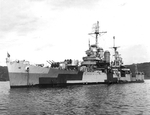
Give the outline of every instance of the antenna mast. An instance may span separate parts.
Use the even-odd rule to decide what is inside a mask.
[[[89,41],[89,49],[90,47],[90,39]]]
[[[113,36],[113,47],[116,54],[117,48],[120,48],[118,47],[120,46],[116,47],[115,44],[115,36]]]
[[[99,32],[99,21],[97,21],[96,25],[94,27],[95,31],[94,29],[95,32],[93,33],[89,33],[89,35],[94,34],[96,35],[96,43],[95,44],[97,48],[98,46],[98,34],[100,37],[101,33],[107,33],[107,31]]]
[[[115,47],[115,36],[113,36],[113,47]]]
[[[110,47],[114,49],[114,65],[117,66],[117,62],[121,60],[120,59],[118,60],[119,53],[118,55],[117,48],[120,48],[118,47],[120,46],[116,47],[115,44],[115,36],[113,36],[113,47]],[[121,63],[122,63],[122,62],[121,61]]]
[[[113,45],[114,51],[115,55],[114,53],[115,59],[115,66],[116,64],[117,56],[117,52],[116,51],[118,47],[115,47],[115,36],[113,36],[113,40],[114,46]]]

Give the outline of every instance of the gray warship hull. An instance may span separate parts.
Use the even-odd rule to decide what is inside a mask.
[[[52,86],[72,84],[88,84],[101,83],[105,83],[105,80],[107,80],[107,74],[103,72],[97,72],[99,71],[91,72],[83,72],[75,70],[68,70],[64,69],[54,68],[41,67],[28,64],[27,63],[23,61],[18,61],[20,62],[13,61],[15,62],[8,62],[7,65],[9,73],[10,85],[10,87],[28,87],[40,85],[41,86],[47,85]]]

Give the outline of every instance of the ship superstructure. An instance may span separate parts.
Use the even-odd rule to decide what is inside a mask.
[[[107,33],[105,32],[99,32],[99,23],[98,21],[95,28],[95,32],[93,33],[89,33],[91,34],[95,34],[96,38],[95,36],[96,40],[95,38],[95,44],[90,45],[90,41],[89,44],[89,48],[86,52],[86,55],[88,56],[84,57],[83,58],[83,62],[81,64],[81,69],[83,72],[82,68],[85,68],[86,66],[86,70],[85,71],[91,71],[100,70],[104,71],[110,64],[110,52],[108,51],[104,51],[103,48],[99,47],[98,44],[98,36],[102,33]]]
[[[117,78],[117,82],[119,83],[134,82],[144,82],[144,73],[140,72],[135,72],[137,73],[136,76],[133,76],[130,69],[123,65],[123,62],[121,57],[118,51],[116,50],[120,47],[116,47],[115,44],[115,35],[113,38],[114,44],[112,48],[114,49],[114,56],[113,54],[114,59],[115,60],[111,61],[111,65],[110,66],[112,70],[113,74],[113,78]]]
[[[82,58],[84,59],[83,60],[80,67],[80,71],[84,72],[83,75],[84,78],[89,78],[90,82],[95,83],[105,83],[105,80],[107,80],[107,69],[110,65],[110,52],[108,51],[104,51],[103,48],[99,47],[98,42],[98,37],[103,33],[108,33],[106,32],[99,32],[99,22],[97,22],[95,26],[95,30],[94,32],[89,34],[89,35],[93,35],[94,33],[95,37],[95,44],[93,44],[91,45],[89,41],[89,48],[86,52],[86,56]],[[85,83],[88,83],[88,81],[85,81]]]

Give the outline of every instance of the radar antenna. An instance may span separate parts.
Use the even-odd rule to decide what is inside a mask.
[[[95,34],[96,36],[96,44],[95,44],[97,48],[98,46],[98,34],[99,36],[103,33],[107,33],[107,31],[105,31],[99,32],[99,21],[97,21],[97,22],[94,26],[94,31],[96,32],[92,33],[89,33],[89,35]]]

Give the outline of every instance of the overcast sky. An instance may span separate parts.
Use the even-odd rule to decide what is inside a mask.
[[[4,65],[8,51],[12,59],[23,59],[28,60],[32,62],[39,63],[45,63],[47,60],[62,61],[65,59],[77,59],[82,60],[82,57],[85,56],[85,51],[88,47],[88,41],[90,40],[92,45],[94,42],[94,38],[88,35],[92,30],[93,24],[99,21],[100,31],[107,31],[107,34],[102,35],[99,39],[99,45],[105,49],[103,50],[109,50],[112,56],[113,50],[109,48],[113,46],[113,36],[117,37],[116,38],[116,46],[121,46],[118,50],[123,58],[124,64],[128,64],[146,62],[150,62],[150,41],[149,43],[150,35],[149,33],[150,29],[150,17],[149,13],[150,9],[149,4],[149,0],[0,0],[0,65]]]

